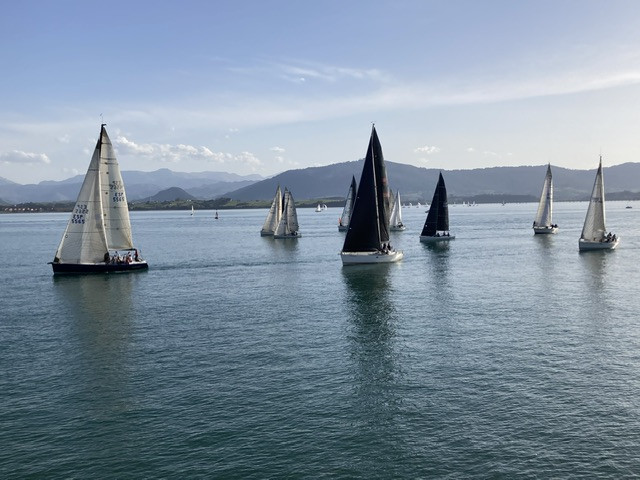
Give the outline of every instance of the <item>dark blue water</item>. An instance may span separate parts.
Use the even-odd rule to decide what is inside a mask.
[[[407,231],[394,233],[392,243],[406,252],[399,264],[343,268],[338,255],[344,236],[336,230],[339,209],[299,211],[302,239],[275,241],[258,235],[267,210],[221,211],[217,222],[210,211],[132,213],[134,237],[151,266],[147,273],[53,278],[49,265],[66,224],[67,214],[1,215],[0,224],[2,247],[0,335],[0,475],[4,478],[187,478],[515,478],[620,478],[640,475],[640,330],[637,312],[640,305],[640,205],[609,202],[607,224],[622,240],[618,251],[578,253],[577,243],[586,210],[586,203],[557,203],[554,220],[562,227],[557,236],[535,238],[530,227],[537,205],[450,206],[455,241],[441,247],[421,245],[417,239],[426,215],[424,207],[403,210]]]

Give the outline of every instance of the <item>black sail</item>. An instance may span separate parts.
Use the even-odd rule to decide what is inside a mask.
[[[449,231],[449,226],[448,205],[446,188],[442,173],[440,173],[439,177],[427,217],[422,231],[421,236],[434,236],[437,231]]]
[[[373,127],[351,217],[343,248],[343,252],[364,252],[381,250],[382,243],[389,242],[389,227],[388,223],[389,193],[386,171],[382,150],[375,128]]]

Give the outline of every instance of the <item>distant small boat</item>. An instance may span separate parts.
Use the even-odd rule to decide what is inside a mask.
[[[535,219],[534,218],[533,226],[534,234],[556,234],[558,226],[552,223],[553,205],[553,184],[550,163],[548,166]]]
[[[99,138],[69,221],[55,255],[52,265],[54,274],[65,274],[123,272],[148,269],[148,263],[139,257],[138,251],[133,244],[129,213],[124,184],[114,150],[105,128],[105,124],[102,124]],[[128,251],[128,255],[120,256],[117,251]],[[109,251],[115,251],[112,256]]]
[[[439,241],[446,241],[454,239],[456,236],[451,235],[449,229],[449,222],[447,193],[445,183],[441,172],[440,173],[428,214],[420,236],[420,241],[427,243]]]
[[[344,266],[359,264],[384,263],[396,262],[403,258],[403,252],[396,250],[389,245],[389,214],[387,210],[389,205],[389,191],[385,165],[381,146],[374,126],[373,126],[354,205],[348,229],[340,256]]]
[[[628,205],[624,208],[628,209],[632,209],[632,206]]]
[[[352,176],[352,181],[349,188],[345,202],[342,214],[338,222],[338,231],[347,231],[353,209],[354,201],[355,203],[357,185],[354,176]]]
[[[315,212],[322,212],[323,210],[322,206],[319,202],[316,207]]]
[[[190,215],[193,216],[194,216],[194,208],[192,204],[191,208],[191,212]]]
[[[605,223],[605,205],[604,184],[602,166],[602,156],[600,156],[599,166],[597,172],[583,228],[579,242],[579,251],[602,250],[612,250],[616,248],[620,240],[615,234],[607,233]]]
[[[277,227],[274,233],[274,239],[288,239],[301,237],[299,232],[299,228],[296,209],[293,197],[289,190],[285,188],[283,200],[283,212]]]
[[[218,213],[216,210],[215,214],[214,219],[217,219],[215,220],[219,219]]]
[[[280,221],[282,213],[282,195],[280,186],[278,184],[271,206],[264,223],[260,233],[262,237],[263,236],[273,236],[276,229]]]
[[[396,193],[395,201],[393,202],[393,206],[391,211],[390,218],[389,222],[391,231],[402,231],[407,230],[403,223],[402,218],[401,203],[400,198],[400,194],[399,189]]]

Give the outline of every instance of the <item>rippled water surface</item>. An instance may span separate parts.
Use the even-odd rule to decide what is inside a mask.
[[[217,222],[210,211],[132,213],[134,237],[151,266],[147,273],[53,277],[49,265],[68,219],[66,214],[0,215],[0,238],[2,242],[0,350],[0,476],[50,478],[143,478],[147,477],[264,478],[499,478],[532,477],[616,478],[640,475],[640,236],[640,204],[608,202],[607,224],[622,240],[617,251],[578,253],[577,243],[586,210],[586,203],[557,203],[554,220],[561,226],[558,236],[534,236],[530,227],[537,205],[450,206],[454,242],[441,246],[420,245],[418,236],[426,215],[424,207],[403,210],[406,232],[393,232],[392,243],[406,253],[400,264],[343,268],[338,255],[345,235],[337,231],[338,209],[298,211],[303,237],[296,241],[265,239],[258,234],[267,210],[221,211]]]

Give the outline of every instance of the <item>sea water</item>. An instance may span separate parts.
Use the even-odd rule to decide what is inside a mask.
[[[587,203],[556,203],[554,220],[561,228],[554,236],[532,235],[536,204],[449,206],[454,241],[426,246],[417,240],[426,216],[425,207],[403,209],[405,232],[392,232],[391,243],[406,254],[399,264],[343,267],[338,254],[345,236],[336,229],[340,210],[299,209],[301,239],[281,241],[259,235],[267,210],[219,210],[219,221],[211,211],[132,212],[134,239],[151,268],[141,273],[53,277],[50,264],[69,216],[65,214],[13,214],[0,216],[2,250],[0,330],[0,476],[43,478],[499,478],[532,477],[616,478],[640,475],[640,204],[607,203],[607,225],[623,239],[616,251],[578,253],[578,242]]]

